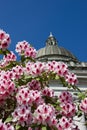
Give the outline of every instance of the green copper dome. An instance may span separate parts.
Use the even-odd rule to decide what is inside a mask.
[[[42,61],[50,61],[54,60],[59,61],[64,61],[68,62],[69,61],[78,62],[78,60],[71,52],[66,49],[62,47],[60,47],[59,48],[58,43],[55,37],[51,34],[50,35],[46,41],[46,46],[43,48],[39,49],[37,55],[36,59]]]

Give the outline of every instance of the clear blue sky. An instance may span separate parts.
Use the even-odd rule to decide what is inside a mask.
[[[37,50],[40,48],[45,46],[45,42],[48,37],[50,32],[54,33],[53,34],[59,42],[59,46],[61,46],[67,49],[73,53],[80,61],[87,61],[87,0],[0,0],[0,28],[6,31],[7,32],[11,35],[11,39],[12,41],[10,47],[11,50],[14,50],[15,48],[16,43],[19,41],[25,40],[31,43]]]

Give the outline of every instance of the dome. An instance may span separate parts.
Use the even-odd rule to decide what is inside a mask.
[[[59,61],[63,61],[68,62],[69,61],[78,62],[78,60],[71,52],[64,48],[63,47],[59,47],[58,44],[58,43],[55,37],[51,34],[50,35],[46,41],[46,46],[45,47],[38,50],[37,54],[36,59],[42,61],[50,61],[54,60]]]

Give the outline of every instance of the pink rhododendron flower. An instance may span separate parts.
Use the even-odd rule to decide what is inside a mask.
[[[46,65],[48,71],[52,71],[56,73],[58,76],[63,77],[64,77],[67,82],[72,85],[74,85],[78,83],[77,76],[74,74],[69,72],[67,65],[65,63],[61,62],[51,61],[53,62],[48,62]]]
[[[6,124],[1,121],[3,120],[0,120],[0,130],[4,130],[7,129],[7,126],[5,125]]]
[[[54,92],[53,89],[46,87],[42,90],[42,95],[50,97],[53,97],[54,96]]]
[[[25,105],[23,105],[16,107],[16,108],[12,114],[13,120],[13,122],[18,122],[16,123],[21,124],[21,126],[30,125],[32,122],[32,117],[31,108]]]
[[[55,68],[54,72],[55,72],[60,76],[65,77],[65,76],[68,72],[68,68],[66,64],[62,62],[57,62]]]
[[[48,62],[47,65],[47,69],[50,71],[52,71],[56,73],[57,75],[62,76],[64,77],[68,72],[68,70],[67,65],[62,62],[51,61],[53,62]]]
[[[72,85],[76,85],[78,83],[77,76],[76,75],[72,73],[68,73],[65,77],[65,79],[68,83]]]
[[[1,30],[0,31],[0,49],[6,49],[9,45],[11,40],[9,34],[8,35],[5,31]]]
[[[12,72],[13,74],[12,79],[16,79],[16,80],[22,77],[20,76],[23,75],[24,71],[22,66],[17,66],[19,65],[16,66],[12,68]]]
[[[85,99],[81,101],[80,106],[80,110],[81,110],[85,113],[87,114],[87,98],[85,98]]]
[[[32,80],[32,81],[27,84],[27,86],[30,88],[28,89],[35,90],[41,90],[41,86],[40,82],[36,80]]]
[[[34,104],[38,105],[43,103],[43,98],[42,100],[41,92],[40,92],[36,90],[29,90],[29,88],[22,88],[21,90],[20,88],[16,96],[18,104],[22,105],[22,104],[26,105],[24,104],[32,106]]]
[[[15,130],[15,128],[9,123],[5,124],[7,125],[7,130]]]
[[[64,103],[66,104],[61,104],[62,111],[61,109],[62,112],[61,112],[63,116],[69,117],[73,117],[74,116],[76,111],[76,107],[74,103]]]
[[[46,69],[44,68],[46,68],[45,63],[40,62],[32,63],[31,64],[30,62],[26,64],[25,74],[26,73],[32,75],[34,77],[42,75],[43,71],[44,73]]]
[[[74,103],[73,104],[73,99],[71,93],[67,91],[63,91],[59,96],[59,99],[61,104],[60,104],[62,109],[60,110],[63,112],[61,112],[63,116],[72,117],[74,116],[76,111],[76,107]]]
[[[64,91],[60,93],[59,98],[60,102],[62,103],[66,103],[73,102],[73,98],[71,93],[67,91]]]
[[[18,44],[16,46],[16,52],[20,53],[18,54],[21,55],[25,55],[23,56],[28,57],[35,58],[36,56],[36,52],[37,54],[36,49],[32,48],[34,47],[31,47],[29,43],[25,41],[20,41],[22,42],[18,42]]]
[[[57,125],[57,121],[55,113],[55,110],[53,106],[49,105],[46,105],[44,102],[44,104],[37,106],[39,107],[35,110],[34,115],[34,121],[33,119],[34,123],[46,125],[48,124],[50,126],[56,126]]]
[[[28,129],[29,130],[33,130],[30,126]]]
[[[16,61],[16,56],[11,50],[11,52],[4,56],[3,59],[6,63],[9,63],[11,61]]]
[[[10,62],[15,61],[16,61],[17,58],[15,54],[11,51],[11,52],[5,55],[4,56],[2,60],[0,62],[0,68],[4,68],[9,65]]]
[[[9,123],[6,124],[1,121],[3,120],[0,120],[0,130],[15,130],[13,126]]]
[[[1,61],[0,59],[0,68],[4,68],[6,66],[6,62],[2,59]]]
[[[35,58],[37,53],[36,51],[37,50],[32,47],[30,47],[24,51],[26,52],[24,53],[25,57],[28,57]]]
[[[17,51],[20,55],[23,54],[26,49],[28,49],[30,45],[27,43],[29,42],[23,41],[19,42],[16,44],[16,53]]]
[[[15,86],[14,82],[9,79],[10,78],[5,78],[5,74],[4,76],[1,76],[0,79],[0,100],[5,99],[10,95],[12,95],[13,92],[14,94]],[[3,77],[4,77],[4,78],[3,79]]]
[[[74,74],[70,73],[68,69],[67,70],[67,65],[61,62],[54,62],[56,61],[46,63],[38,62],[38,61],[35,63],[30,63],[30,62],[26,64],[26,66],[25,70],[26,74],[29,74],[35,77],[35,76],[39,76],[40,75],[41,76],[43,72],[47,73],[48,75],[51,71],[52,72],[56,74],[61,77],[64,77],[66,82],[67,82],[72,85],[73,85],[77,84],[78,80],[77,81],[77,76]]]
[[[71,118],[69,118],[69,119],[63,116],[60,120],[59,118],[59,122],[57,126],[58,130],[79,130],[79,129],[73,122]]]
[[[1,71],[0,74],[0,79],[11,80],[13,75],[12,71],[8,71],[10,70],[6,71]]]

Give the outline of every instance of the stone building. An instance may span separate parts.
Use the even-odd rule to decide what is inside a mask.
[[[78,60],[76,56],[75,56],[69,51],[63,47],[60,47],[56,39],[52,34],[51,32],[50,35],[46,41],[46,46],[43,48],[39,49],[37,55],[36,59],[39,61],[46,62],[55,60],[56,61],[61,61],[67,64],[70,70],[77,75],[79,83],[78,84],[78,88],[79,86],[80,90],[85,91],[87,88],[87,62],[83,62],[79,61],[79,58]],[[54,81],[54,80],[49,82],[51,83],[49,84],[52,89],[54,90],[56,95],[58,95],[60,91],[63,91],[67,89],[68,88],[63,87],[61,83],[58,83],[60,82],[56,80]],[[81,130],[86,130],[86,126],[84,125],[85,121],[85,119],[84,115],[80,118],[75,117],[76,122],[78,125],[80,129]],[[73,90],[70,91],[74,92]]]

